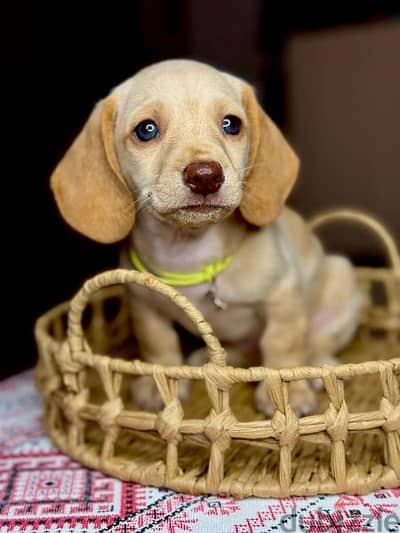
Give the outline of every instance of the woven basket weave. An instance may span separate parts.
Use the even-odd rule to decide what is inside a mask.
[[[120,269],[102,273],[89,280],[71,301],[53,309],[37,320],[35,332],[39,351],[36,380],[45,404],[44,419],[48,433],[59,448],[81,463],[122,479],[171,488],[182,492],[229,494],[240,498],[252,495],[263,497],[345,492],[358,494],[381,488],[391,488],[400,486],[400,258],[393,239],[382,224],[368,215],[348,210],[337,210],[317,216],[311,223],[313,228],[336,221],[355,221],[368,226],[383,240],[390,262],[388,268],[357,268],[358,275],[369,302],[358,337],[341,356],[343,363],[337,366],[288,368],[278,370],[264,367],[242,369],[227,366],[225,353],[209,324],[185,297],[148,274]],[[123,284],[135,283],[168,297],[191,318],[208,348],[209,362],[200,367],[184,366],[170,367],[146,363],[136,359],[123,359],[127,346],[133,346],[128,298]],[[316,414],[298,418],[291,408],[287,395],[288,382],[300,379],[320,379],[323,385]],[[127,392],[135,376],[152,375],[164,403],[162,412],[145,412],[133,404]],[[253,406],[254,385],[265,379],[277,411],[270,419],[257,412]],[[177,384],[183,378],[193,382],[190,400],[182,405],[177,396]],[[379,285],[383,302],[377,304],[372,296]]]

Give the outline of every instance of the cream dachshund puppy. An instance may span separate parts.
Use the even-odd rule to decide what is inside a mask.
[[[117,87],[103,100],[97,104],[82,131],[51,176],[51,185],[59,208],[66,221],[79,232],[99,242],[110,243],[128,237],[129,245],[122,254],[122,266],[152,272],[179,288],[204,315],[221,341],[242,353],[248,364],[254,364],[254,354],[260,353],[259,364],[276,368],[291,366],[333,363],[335,353],[351,339],[359,322],[361,299],[351,264],[345,258],[325,254],[321,245],[302,218],[284,205],[297,177],[299,164],[297,157],[277,127],[261,108],[251,87],[240,79],[199,62],[184,60],[170,60],[147,67]],[[176,322],[194,333],[192,325],[183,314],[163,298],[133,285],[133,320],[143,359],[153,363],[179,365],[184,363],[178,336],[173,326]],[[289,393],[292,406],[298,414],[308,413],[315,408],[315,393],[307,381],[290,384]],[[133,391],[137,403],[146,408],[157,408],[162,404],[152,379],[143,377],[136,380]],[[269,415],[274,410],[265,383],[259,383],[255,395],[256,408]],[[188,391],[182,385],[182,397]]]

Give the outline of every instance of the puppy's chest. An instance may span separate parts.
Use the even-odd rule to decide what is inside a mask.
[[[259,335],[263,324],[263,318],[257,302],[240,303],[240,288],[236,289],[238,298],[233,301],[229,298],[229,291],[218,290],[218,284],[203,284],[187,287],[178,288],[201,312],[212,327],[214,332],[223,342],[236,342],[245,339],[249,339]],[[194,334],[198,333],[189,318],[173,304],[162,297],[141,292],[141,297],[157,308],[161,313],[179,323],[186,329]],[[224,308],[220,309],[222,304]]]

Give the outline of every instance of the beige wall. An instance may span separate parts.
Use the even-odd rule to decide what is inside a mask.
[[[301,179],[292,198],[292,203],[305,213],[311,213],[321,208],[339,205],[359,206],[373,211],[388,221],[400,239],[400,21],[393,21],[312,32],[295,35],[288,42],[284,60],[287,73],[289,134],[302,159]],[[364,240],[362,246],[368,247],[368,240]],[[344,240],[348,232],[340,233]]]

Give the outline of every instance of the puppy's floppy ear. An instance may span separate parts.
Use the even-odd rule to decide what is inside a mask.
[[[116,103],[112,95],[97,104],[82,130],[54,171],[51,177],[51,186],[59,209],[65,220],[76,230],[94,240],[104,243],[110,243],[120,240],[128,234],[134,222],[134,203],[133,196],[121,174],[115,153],[113,141],[113,132],[116,109]]]
[[[260,226],[268,224],[278,217],[289,194],[297,178],[299,163],[297,156],[287,142],[278,128],[262,109],[257,100],[253,90],[248,84],[242,84],[242,97],[248,116],[250,133],[249,168],[245,180],[243,198],[240,206],[240,210],[243,216],[249,223]]]

